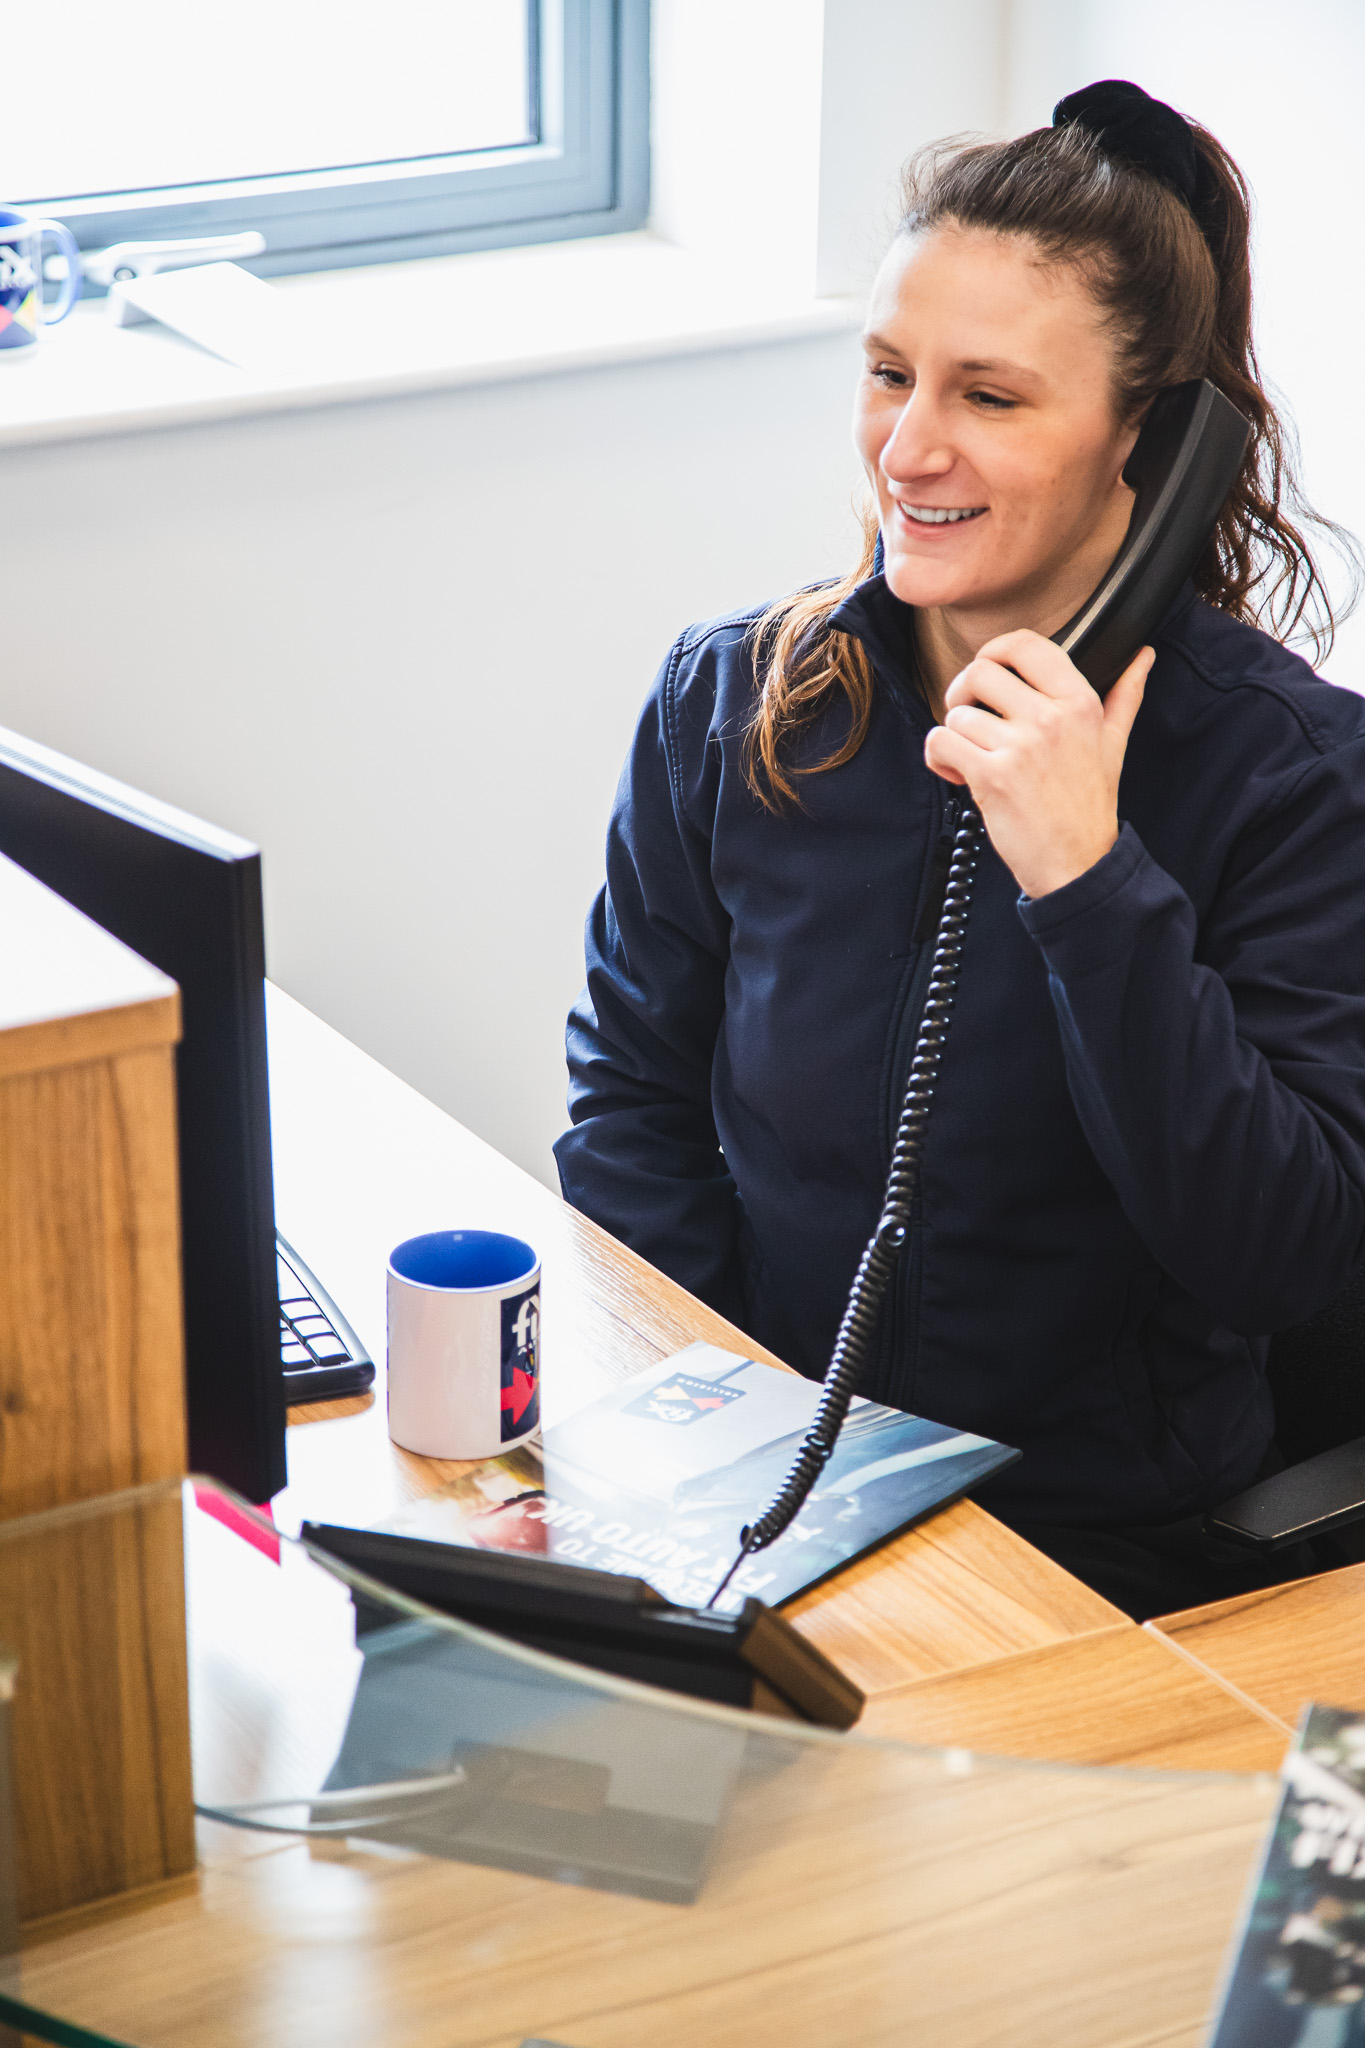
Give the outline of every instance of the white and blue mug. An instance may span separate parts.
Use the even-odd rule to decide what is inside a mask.
[[[79,292],[81,279],[80,254],[73,234],[59,221],[32,218],[12,208],[0,207],[0,351],[27,347],[36,342],[40,326],[55,324],[69,314]],[[66,261],[66,276],[53,306],[45,305],[43,293],[43,240],[48,237],[55,240]]]
[[[405,1239],[390,1255],[387,1274],[389,1434],[401,1447],[429,1456],[457,1460],[495,1457],[531,1436],[539,1426],[540,1266],[532,1247],[518,1238],[481,1230],[447,1230]]]

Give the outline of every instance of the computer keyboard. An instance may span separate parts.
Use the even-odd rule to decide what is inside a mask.
[[[287,1406],[323,1401],[364,1392],[372,1385],[376,1373],[373,1361],[327,1292],[294,1249],[277,1233],[277,1257],[280,1311],[281,1362]]]

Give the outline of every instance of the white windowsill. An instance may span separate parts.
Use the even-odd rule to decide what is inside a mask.
[[[270,373],[234,368],[156,324],[116,329],[101,301],[88,301],[31,348],[0,352],[0,445],[17,446],[426,391],[849,330],[858,324],[862,307],[850,298],[816,299],[743,271],[712,266],[646,232],[277,279],[292,318],[309,338],[306,363]]]

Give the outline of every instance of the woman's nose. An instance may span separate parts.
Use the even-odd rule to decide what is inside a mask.
[[[879,460],[880,467],[890,482],[902,482],[915,478],[946,473],[955,458],[948,444],[941,414],[930,396],[921,386],[914,391],[901,409],[895,425],[883,446]]]

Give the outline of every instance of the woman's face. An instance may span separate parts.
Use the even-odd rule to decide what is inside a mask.
[[[1079,606],[1119,549],[1133,502],[1120,474],[1137,434],[1114,417],[1113,352],[1095,304],[1073,269],[1042,266],[1030,244],[1020,238],[949,227],[896,241],[874,284],[864,341],[866,358],[855,411],[855,440],[878,500],[889,587],[914,606],[1013,613],[1006,623],[1053,631]]]

